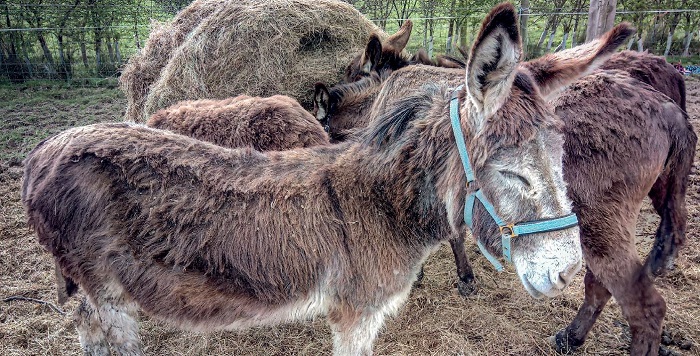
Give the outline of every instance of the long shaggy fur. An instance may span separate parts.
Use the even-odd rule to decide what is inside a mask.
[[[268,98],[252,97],[243,95],[234,98],[219,100],[211,100],[207,99],[181,102],[166,109],[160,110],[149,118],[147,126],[167,130],[230,148],[250,146],[259,151],[270,151],[329,144],[329,139],[319,122],[294,99],[286,96],[276,95]]]

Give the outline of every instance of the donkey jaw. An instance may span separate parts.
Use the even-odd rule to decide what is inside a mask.
[[[582,252],[579,242],[579,231],[578,226],[565,230],[521,237],[527,241],[520,241],[519,246],[514,246],[513,253],[513,261],[518,275],[526,291],[535,299],[541,299],[545,297],[556,297],[562,293],[582,267]],[[537,241],[535,250],[528,245],[528,240]]]

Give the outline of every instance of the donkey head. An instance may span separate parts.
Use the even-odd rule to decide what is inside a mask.
[[[344,136],[343,132],[358,127],[364,127],[369,121],[370,108],[381,88],[381,83],[386,78],[380,77],[376,72],[355,82],[340,84],[329,89],[322,83],[315,84],[314,103],[314,115],[328,133],[332,139],[337,140]]]
[[[329,121],[331,112],[336,110],[335,109],[337,101],[335,100],[331,101],[331,98],[329,90],[325,84],[319,82],[315,84],[314,96],[313,100],[314,106],[313,113],[324,129],[327,133],[330,132]]]
[[[465,86],[460,111],[461,125],[466,131],[468,158],[474,171],[474,180],[467,188],[467,194],[479,193],[484,199],[473,204],[473,218],[468,221],[476,238],[490,252],[498,255],[506,241],[512,241],[509,252],[518,274],[527,291],[534,297],[555,296],[568,284],[581,267],[582,259],[578,228],[560,224],[558,229],[542,229],[513,236],[518,231],[525,231],[538,221],[566,217],[571,213],[571,202],[567,197],[562,171],[563,147],[562,124],[546,101],[540,90],[548,91],[578,78],[609,57],[616,48],[612,45],[599,46],[577,60],[554,59],[548,67],[547,78],[535,78],[529,70],[520,66],[521,44],[514,6],[504,3],[494,8],[485,19],[475,42],[467,65]],[[627,26],[627,31],[620,31],[611,42],[620,43],[631,33]],[[486,206],[490,203],[495,214],[490,214]],[[495,223],[499,216],[503,223]]]
[[[364,53],[356,56],[346,68],[345,78],[345,82],[350,83],[370,75],[370,73],[375,72],[383,75],[408,65],[408,61],[404,57],[402,53],[408,42],[412,29],[412,21],[406,20],[398,31],[392,35],[391,34],[383,44],[376,34],[372,34],[365,49]]]

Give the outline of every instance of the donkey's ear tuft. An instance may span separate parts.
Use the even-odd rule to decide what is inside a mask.
[[[330,96],[329,91],[325,84],[319,82],[315,84],[314,99],[313,98],[314,105],[314,109],[313,113],[317,120],[321,121],[325,119],[327,115],[330,100]]]
[[[381,41],[376,34],[372,34],[370,38],[366,47],[365,52],[362,58],[361,70],[364,74],[368,74],[377,69],[382,53],[382,46]]]
[[[467,66],[467,76],[466,81],[469,97],[475,105],[477,110],[484,111],[486,117],[498,110],[510,95],[510,91],[522,50],[518,27],[516,10],[511,3],[502,3],[494,8],[483,21],[480,31],[472,47],[472,51]]]
[[[400,29],[394,34],[388,37],[385,43],[387,48],[397,53],[397,54],[404,50],[410,38],[411,33],[413,24],[411,20],[406,20],[402,25]]]

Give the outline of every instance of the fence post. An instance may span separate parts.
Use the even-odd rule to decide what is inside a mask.
[[[527,24],[529,17],[529,0],[521,0],[519,11],[520,31],[522,40],[523,54],[523,58],[527,58],[528,38]]]

